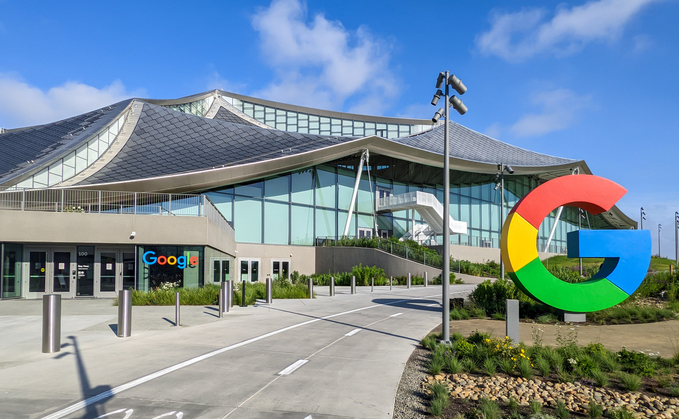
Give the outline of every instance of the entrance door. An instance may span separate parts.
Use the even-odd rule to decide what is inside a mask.
[[[24,271],[24,286],[26,298],[40,298],[46,294],[57,293],[61,294],[66,298],[72,298],[75,282],[76,265],[75,262],[75,249],[71,248],[25,248],[24,255],[27,267]]]
[[[122,283],[122,268],[119,250],[101,249],[97,251],[96,257],[94,283],[94,295],[98,297],[114,297],[117,289],[121,289]]]
[[[272,271],[271,275],[274,280],[279,278],[284,279],[288,279],[290,270],[290,260],[272,260]]]
[[[230,280],[230,260],[226,259],[212,258],[212,265],[213,269],[212,278],[213,282],[225,282]]]
[[[240,259],[240,280],[247,282],[257,282],[259,279],[259,269],[260,259]]]
[[[77,246],[77,271],[76,296],[94,296],[94,275],[95,269],[94,265],[95,259],[95,250],[94,246]]]
[[[372,229],[364,228],[358,228],[358,234],[359,238],[365,238],[370,239],[372,236]]]

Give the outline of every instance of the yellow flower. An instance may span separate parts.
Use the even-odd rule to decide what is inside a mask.
[[[524,353],[524,349],[521,349],[521,353]]]
[[[490,342],[490,339],[486,339],[486,342]]]

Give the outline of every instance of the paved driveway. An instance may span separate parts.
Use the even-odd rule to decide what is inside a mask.
[[[244,308],[236,307],[221,320],[213,307],[182,307],[183,327],[173,327],[174,307],[133,307],[132,337],[120,340],[114,333],[117,311],[107,300],[64,301],[62,351],[56,354],[41,354],[40,303],[35,301],[0,301],[0,418],[94,418],[133,419],[172,418],[388,418],[392,416],[394,398],[403,368],[414,347],[425,334],[441,322],[441,286],[425,287],[410,288],[359,288],[359,294],[349,296],[347,288],[338,287],[338,296],[328,298],[326,288],[317,287],[319,298],[312,300],[277,300],[270,306],[265,304]],[[451,286],[451,294],[467,294],[474,285]]]

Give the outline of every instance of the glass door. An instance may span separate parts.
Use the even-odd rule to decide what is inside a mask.
[[[259,269],[260,259],[240,259],[240,280],[248,282],[257,282],[259,279]]]
[[[3,258],[3,263],[2,282],[0,287],[2,290],[1,298],[17,298],[21,296],[22,249],[21,245],[5,244],[4,243],[2,256]]]
[[[117,288],[117,279],[120,275],[119,256],[119,252],[116,250],[110,250],[102,249],[97,252],[97,263],[94,267],[99,275],[95,275],[95,287],[97,296],[113,296]]]
[[[52,283],[52,292],[57,293],[69,293],[71,289],[71,251],[54,251],[53,256],[53,271],[54,273]]]
[[[225,282],[230,280],[230,259],[216,259],[212,259],[213,274],[212,277],[213,282]]]
[[[288,279],[290,270],[290,260],[272,260],[272,271],[271,275],[273,279]]]
[[[135,276],[135,252],[123,252],[122,257],[122,276],[123,280],[122,285],[122,289],[136,289]]]
[[[44,250],[30,250],[28,253],[28,292],[32,295],[28,298],[36,298],[40,295],[46,293],[46,282],[48,273],[47,271],[48,251]]]
[[[77,271],[76,292],[76,296],[94,296],[94,271],[95,251],[94,246],[78,246],[77,251]]]

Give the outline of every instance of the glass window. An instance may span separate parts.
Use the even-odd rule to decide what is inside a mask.
[[[235,196],[234,217],[235,238],[237,242],[250,243],[262,243],[262,200]]]
[[[289,202],[290,198],[289,196],[290,188],[289,184],[290,178],[287,174],[286,176],[276,177],[278,178],[269,179],[265,181],[265,196],[267,200],[271,199],[272,200],[284,201]]]
[[[312,173],[312,169],[310,168],[303,171],[291,174],[292,180],[292,202],[309,205],[313,205],[313,192]]]
[[[261,198],[263,195],[263,182],[256,182],[252,183],[243,185],[239,185],[235,187],[235,194],[243,196]]]
[[[356,174],[348,170],[339,168],[338,171],[338,193],[339,197],[338,208],[344,210],[348,210],[350,205],[352,196],[355,179]]]
[[[336,238],[336,211],[332,210],[316,209],[316,237],[325,237]]]
[[[265,207],[264,214],[265,214],[264,227],[264,242],[267,244],[288,244],[289,228],[289,204],[285,203],[265,202],[264,203]]]
[[[211,201],[218,210],[228,221],[233,222],[233,196],[220,193],[211,192],[206,194]]]
[[[139,289],[144,291],[161,286],[164,282],[179,283],[179,287],[192,288],[204,285],[203,279],[204,247],[200,246],[139,246],[138,260],[139,278]],[[199,262],[193,266],[190,262],[191,258],[197,258]],[[150,264],[145,261],[154,261]],[[145,253],[148,257],[144,259]],[[155,262],[152,257],[156,257]]]
[[[333,168],[318,167],[316,173],[316,206],[335,208],[336,198],[336,176]]]
[[[348,212],[344,211],[338,211],[338,236],[343,235],[346,223]],[[349,229],[346,235],[352,237],[356,235],[356,213],[354,213],[351,220]]]
[[[372,213],[374,204],[373,201],[373,197],[370,191],[371,186],[367,179],[367,175],[363,175],[359,183],[359,189],[357,199],[358,207],[357,205],[357,210],[361,212]],[[374,190],[376,186],[372,185],[372,189]],[[353,184],[352,186],[352,192],[353,190]]]
[[[296,245],[309,245],[313,244],[313,230],[314,226],[313,208],[311,207],[293,205],[292,208],[291,244]]]

